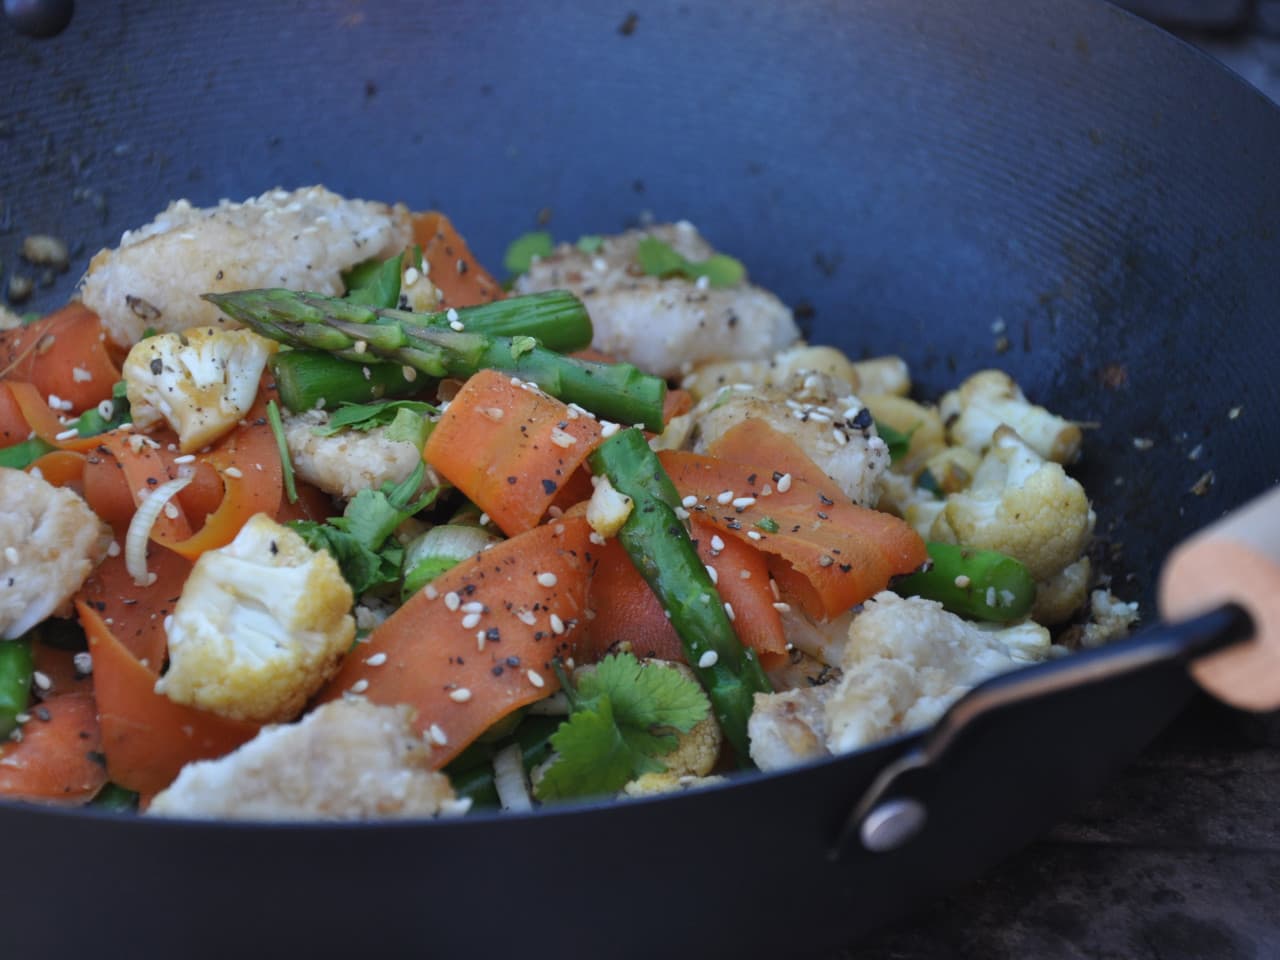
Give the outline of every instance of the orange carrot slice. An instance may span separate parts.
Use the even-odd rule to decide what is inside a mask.
[[[0,447],[7,447],[27,440],[32,431],[16,399],[5,382],[0,382]]]
[[[22,726],[23,737],[20,742],[11,741],[0,745],[0,796],[40,803],[73,805],[88,802],[107,781],[107,771],[102,761],[100,732],[94,697],[89,693],[71,693],[51,697],[32,709],[32,719]]]
[[[59,648],[35,639],[32,644],[33,665],[35,670],[43,674],[49,681],[48,689],[41,687],[40,694],[43,700],[69,693],[92,693],[92,677],[81,673],[75,668],[73,651]]]
[[[186,763],[223,756],[253,737],[260,728],[255,724],[231,720],[176,703],[154,691],[155,675],[135,659],[92,607],[80,600],[76,605],[93,656],[95,689],[101,729],[101,749],[106,758],[106,769],[112,781],[131,790],[151,794],[168,786]]]
[[[793,476],[788,491],[777,492],[772,470],[688,453],[665,451],[658,455],[681,496],[695,495],[700,505],[699,516],[714,524],[719,534],[741,538],[769,556],[769,568],[785,594],[792,596],[810,616],[825,618],[840,614],[885,588],[893,576],[917,570],[928,558],[922,538],[903,520],[826,494],[823,487]],[[718,502],[727,490],[741,506]],[[767,496],[762,492],[767,484],[773,492]]]
[[[714,457],[735,463],[752,465],[769,464],[771,473],[790,474],[793,479],[801,479],[817,487],[830,499],[839,501],[848,499],[833,480],[818,466],[792,437],[778,430],[766,421],[755,419],[746,419],[735,425],[711,443],[707,452]]]
[[[25,468],[30,473],[36,473],[50,484],[60,487],[66,486],[79,492],[83,490],[83,477],[87,457],[82,453],[65,450],[54,450],[39,457]]]
[[[449,219],[440,212],[430,211],[412,215],[413,241],[422,248],[424,260],[429,264],[428,278],[442,293],[441,306],[445,308],[480,304],[502,299],[504,295],[501,287],[478,261]]]
[[[103,327],[97,315],[81,303],[73,303],[31,324],[0,333],[0,378],[31,382],[42,397],[54,395],[71,403],[75,411],[81,411],[111,396],[112,387],[121,377],[121,372],[109,355],[103,339]]]
[[[578,415],[559,400],[513,383],[511,376],[484,369],[467,380],[433,430],[423,453],[426,460],[486,513],[509,537],[532,528],[540,521],[560,489],[571,478],[601,439],[601,427],[594,418]]]
[[[566,517],[507,540],[452,568],[416,594],[371,633],[367,643],[356,646],[321,696],[322,701],[340,698],[348,692],[361,693],[377,704],[410,704],[416,711],[416,726],[436,743],[432,764],[441,767],[487,729],[515,709],[551,694],[559,687],[551,667],[554,657],[572,655],[578,625],[585,617],[587,586],[594,555],[589,539],[590,528],[584,517]]]
[[[90,606],[132,656],[154,675],[158,675],[163,665],[167,647],[164,619],[173,611],[193,564],[183,557],[153,542],[148,549],[148,570],[156,574],[157,580],[146,588],[136,585],[126,567],[123,554],[107,558],[92,572],[76,595],[76,599]]]

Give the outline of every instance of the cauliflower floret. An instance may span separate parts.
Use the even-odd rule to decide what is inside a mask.
[[[354,638],[353,595],[335,560],[325,551],[312,551],[298,534],[260,513],[249,520],[230,545],[202,554],[190,574],[167,627],[170,668],[156,683],[156,691],[178,702],[236,719],[271,722],[291,719],[335,671]]]
[[[241,203],[221,202],[217,207],[201,209],[182,199],[173,203],[150,224],[124,234],[118,249],[98,252],[81,283],[82,301],[100,315],[110,339],[118,346],[132,346],[148,327],[164,332],[213,324],[229,329],[239,326],[200,294],[275,286],[334,295],[343,292],[342,273],[360,262],[399,254],[412,240],[412,223],[405,207],[345,199],[317,185],[293,191],[274,190]]]
[[[607,475],[594,476],[595,487],[587,508],[587,520],[594,531],[600,536],[606,538],[614,537],[625,523],[631,514],[633,507],[633,499],[621,493],[613,487]]]
[[[1060,463],[1071,463],[1078,457],[1082,436],[1079,426],[1053,414],[1043,407],[1031,404],[1015,381],[1001,370],[985,370],[972,375],[959,388],[944,395],[939,405],[952,443],[964,446],[981,455],[992,443],[994,434],[1001,423],[1010,426],[1042,457]]]
[[[853,362],[858,379],[859,389],[864,395],[890,395],[905,396],[912,390],[908,364],[901,358],[892,354]]]
[[[809,760],[828,755],[826,705],[837,689],[836,682],[810,687],[802,687],[779,693],[767,694],[757,693],[754,698],[753,710],[748,722],[751,758],[761,770],[769,771],[787,768]]]
[[[968,490],[947,496],[945,506],[932,525],[926,538],[1004,552],[1023,563],[1036,581],[1047,581],[1080,558],[1090,539],[1096,519],[1082,486],[1055,463],[1045,461],[1011,429],[1004,425],[996,430],[991,448],[982,461]]]
[[[279,345],[249,330],[229,330],[207,327],[147,337],[129,351],[122,369],[134,424],[142,430],[164,419],[178,432],[181,450],[185,453],[200,449],[234,428],[250,409],[255,399],[262,372]]]
[[[715,440],[745,419],[759,419],[791,437],[804,451],[855,503],[873,507],[879,494],[879,481],[889,464],[888,446],[875,433],[871,417],[857,396],[832,394],[832,380],[813,373],[792,377],[785,388],[767,387],[751,392],[730,387],[704,399],[695,410],[696,426],[692,434],[694,452],[704,453]]]
[[[648,773],[625,784],[622,791],[623,796],[634,798],[660,795],[704,787],[726,782],[728,778],[718,775],[701,777],[688,775],[679,777],[669,773]]]
[[[438,288],[419,270],[408,262],[410,258],[404,257],[405,266],[402,272],[400,297],[398,305],[399,309],[421,312],[434,312],[440,309],[442,296]],[[427,265],[424,260],[424,270]]]
[[[296,724],[267,726],[252,740],[224,758],[188,764],[170,786],[156,796],[146,812],[150,815],[210,818],[289,820],[309,819],[346,820],[380,817],[424,817],[463,812],[467,805],[458,802],[446,775],[432,769],[431,748],[414,730],[410,707],[375,706],[366,702],[341,700],[322,705]]]
[[[0,468],[0,638],[15,639],[63,607],[105,555],[112,534],[78,494],[68,488],[55,487],[37,476],[17,469]]]
[[[1090,596],[1090,620],[1084,626],[1080,639],[1081,647],[1095,647],[1121,639],[1128,635],[1132,627],[1140,618],[1138,604],[1134,602],[1125,602],[1117,599],[1109,590],[1099,589],[1093,591]]]
[[[1067,621],[1085,602],[1092,577],[1092,564],[1086,556],[1069,565],[1048,581],[1037,583],[1035,599],[1030,615],[1035,621],[1047,625],[1055,625]]]
[[[1030,621],[1003,628],[976,625],[944,610],[940,603],[920,598],[902,598],[886,590],[873,597],[853,621],[842,667],[845,674],[825,706],[829,749],[836,753],[854,750],[895,734],[926,727],[938,720],[949,706],[981,681],[1025,663],[1044,659],[1052,652],[1048,630]]]
[[[344,430],[329,436],[318,436],[313,430],[328,423],[329,415],[321,411],[308,411],[301,414],[285,414],[284,431],[294,469],[299,477],[329,494],[349,499],[362,489],[377,489],[385,483],[398,484],[406,480],[422,460],[421,452],[412,441],[387,439],[387,428],[379,426],[366,431]],[[424,481],[424,489],[440,485],[438,476],[428,467]]]
[[[679,375],[682,364],[714,359],[762,359],[797,339],[799,333],[789,309],[771,293],[744,281],[727,288],[708,287],[682,277],[662,278],[643,274],[636,257],[637,244],[646,236],[656,237],[690,260],[702,261],[715,252],[690,223],[684,222],[672,225],[660,225],[603,238],[600,248],[589,254],[570,244],[562,244],[551,254],[537,260],[515,283],[519,294],[564,288],[581,298],[591,316],[594,329],[593,347],[662,377]]]

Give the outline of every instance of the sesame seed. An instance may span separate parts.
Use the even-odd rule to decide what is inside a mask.
[[[476,634],[477,650],[482,652],[485,648],[487,636],[487,632],[484,630],[479,630]]]
[[[464,703],[469,701],[472,696],[471,692],[468,688],[460,687],[449,692],[450,699],[457,703]]]
[[[562,508],[554,504],[553,504],[547,508],[548,516],[554,519],[558,519],[562,517],[564,512]],[[563,532],[562,529],[557,529],[557,534]]]
[[[71,429],[62,431],[56,434],[55,435],[55,439],[59,441],[64,441],[72,438],[78,436],[78,429],[72,427]]]
[[[563,634],[565,631],[565,625],[561,618],[556,613],[551,613],[549,619],[550,625],[553,633],[557,635]]]
[[[691,509],[697,505],[698,499],[695,495],[688,495],[682,499],[681,503],[684,508]]]
[[[461,604],[460,608],[463,613],[483,613],[485,610],[484,604],[477,601],[470,601],[465,603]]]
[[[459,315],[456,309],[452,308],[449,308],[446,313],[447,320],[452,323],[459,319]]]
[[[833,434],[836,440],[838,446],[843,446],[848,444],[848,438],[844,431],[837,427],[833,427]]]
[[[789,473],[785,473],[779,479],[778,477],[776,488],[779,493],[787,493],[791,487],[792,482],[792,478]]]
[[[609,421],[602,421],[601,433],[602,437],[607,438],[612,436],[620,429],[619,424]]]
[[[546,588],[551,588],[556,586],[558,580],[555,574],[551,572],[542,572],[537,574],[537,582],[542,586]]]
[[[434,584],[428,583],[424,589],[427,599],[432,600],[436,599],[439,595],[438,590]]]
[[[1007,606],[1012,606],[1017,597],[1015,595],[1011,590],[1004,589],[999,592],[999,597],[1002,605]]]
[[[78,651],[73,656],[73,662],[76,672],[83,676],[91,675],[93,666],[92,659],[92,655],[87,651]]]
[[[373,666],[380,666],[386,663],[387,659],[387,654],[384,652],[378,652],[365,659],[366,664]]]
[[[368,343],[362,340],[356,340],[353,345],[354,352],[358,354],[363,354],[367,351]]]
[[[444,598],[446,607],[451,611],[457,611],[461,604],[461,600],[458,594],[453,591],[446,593]]]
[[[448,744],[448,740],[447,736],[441,727],[434,723],[429,726],[428,734],[431,741],[440,746],[444,746]]]
[[[988,607],[996,607],[996,589],[992,586],[987,588],[985,596],[985,601]]]
[[[577,438],[560,428],[556,427],[552,429],[551,438],[552,443],[562,448],[567,448],[572,446],[577,442]]]
[[[6,546],[4,549],[4,556],[7,562],[13,565],[17,565],[20,560],[20,555],[17,549],[12,546]]]
[[[598,546],[603,546],[606,542],[606,538],[605,538],[594,530],[589,533],[588,539],[591,543]]]
[[[970,577],[964,574],[959,574],[954,579],[954,586],[960,589],[966,589],[971,585],[971,581]]]
[[[686,520],[691,516],[690,512],[681,506],[677,506],[673,511],[679,520]]]
[[[709,565],[704,565],[707,573],[713,585],[718,584],[718,573],[716,569]]]
[[[698,662],[698,666],[704,669],[708,669],[716,665],[718,661],[718,654],[713,650],[709,650],[701,655]]]
[[[521,622],[529,626],[532,626],[536,624],[536,616],[531,612],[527,610],[521,610],[516,615]]]
[[[751,579],[752,575],[751,570],[743,569],[739,571],[739,578],[742,580],[747,580]]]
[[[735,621],[735,613],[731,603],[726,601],[723,605],[725,613],[730,621]]]
[[[417,378],[418,372],[413,366],[404,365],[402,368],[402,375],[407,382],[414,382]]]
[[[822,554],[819,559],[819,565],[822,567],[829,567],[834,564],[834,560],[830,555]]]
[[[449,324],[450,328],[456,332],[460,332],[465,329],[464,324],[458,320],[451,320]]]
[[[499,407],[482,407],[478,410],[482,415],[494,422],[501,421],[505,415],[505,411]]]
[[[735,509],[739,511],[743,510],[755,504],[756,502],[756,497],[744,496],[733,499],[732,504]]]
[[[732,490],[726,490],[717,495],[716,499],[718,504],[723,505],[727,505],[734,500],[734,494]]]
[[[792,609],[788,603],[780,601],[775,601],[772,605],[776,611],[784,613],[788,612]]]
[[[711,549],[718,552],[723,551],[725,547],[725,543],[719,535],[713,535],[710,542]]]
[[[481,513],[478,522],[481,527],[485,526],[489,524],[491,519],[487,513]]]
[[[243,472],[238,468],[233,466],[225,469],[224,472],[225,475],[234,479],[239,479],[243,477]]]
[[[368,680],[363,678],[354,682],[348,691],[353,694],[362,694],[368,689],[369,685]]]
[[[762,534],[755,530],[749,530],[747,535],[750,539],[758,541],[762,539]]]
[[[173,463],[176,464],[186,464],[194,462],[196,458],[194,454],[186,454],[174,458]]]
[[[526,673],[527,678],[532,685],[538,688],[543,688],[545,685],[545,681],[541,675],[536,671],[530,668]]]
[[[411,266],[404,271],[403,278],[403,282],[404,286],[413,286],[417,282],[421,275],[416,268]]]
[[[464,629],[473,629],[478,625],[481,619],[481,614],[477,613],[469,613],[462,619],[461,624]]]

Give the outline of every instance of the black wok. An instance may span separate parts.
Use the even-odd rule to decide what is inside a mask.
[[[1271,351],[1280,299],[1280,112],[1203,56],[1116,9],[1086,0],[790,0],[783,4],[665,0],[378,4],[335,0],[309,4],[86,3],[61,37],[34,42],[0,29],[0,256],[9,265],[25,232],[52,232],[74,240],[76,265],[179,195],[204,203],[318,181],[345,193],[446,209],[488,263],[542,214],[559,237],[622,228],[642,213],[690,218],[807,318],[813,339],[860,353],[902,352],[927,397],[981,366],[1005,366],[1036,400],[1081,421],[1096,421],[1079,473],[1093,496],[1120,593],[1152,609],[1155,570],[1174,543],[1280,477],[1271,417],[1280,398]],[[561,952],[570,955],[783,954],[847,941],[986,868],[1054,822],[1126,764],[1194,694],[1182,660],[1240,626],[1231,613],[1103,655],[1091,683],[1076,659],[1047,668],[1046,689],[1064,676],[1080,682],[964,728],[943,761],[905,780],[928,805],[924,830],[896,850],[870,853],[851,814],[886,767],[922,744],[913,736],[784,775],[761,776],[677,798],[445,823],[311,827],[196,825],[0,805],[5,858],[26,868],[0,899],[7,956],[65,956],[127,942],[130,955],[336,954]],[[37,291],[37,306],[55,306],[71,292],[71,273]],[[1215,478],[1202,497],[1187,492],[1210,467]]]

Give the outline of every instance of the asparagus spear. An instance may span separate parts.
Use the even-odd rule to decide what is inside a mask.
[[[997,551],[972,549],[947,543],[929,542],[926,546],[932,562],[928,570],[903,577],[895,582],[894,589],[902,595],[916,595],[941,602],[945,608],[960,615],[980,620],[1002,622],[1017,620],[1027,615],[1035,599],[1036,585],[1026,567],[1014,558]]]
[[[479,326],[498,327],[492,308],[502,306],[506,311],[499,320],[510,329],[523,304],[542,320],[531,320],[521,329],[536,329],[547,326],[546,314],[556,314],[561,324],[579,316],[589,332],[589,322],[579,300],[557,291],[456,310],[457,319],[444,326],[435,321],[448,314],[423,315],[372,309],[340,300],[278,290],[263,290],[204,295],[228,314],[263,335],[297,348],[319,349],[365,364],[373,358],[397,363],[434,377],[467,377],[484,368],[501,370],[531,381],[553,396],[582,406],[604,418],[661,430],[665,381],[642,373],[632,365],[595,363],[566,357],[545,348],[536,338],[523,334],[512,337],[467,329],[468,320],[482,310],[490,318]],[[557,337],[556,344],[570,342]]]
[[[30,638],[24,637],[16,640],[0,640],[0,739],[7,737],[18,725],[18,715],[25,711],[29,703],[30,687],[34,670]]]
[[[420,380],[409,380],[400,364],[378,362],[357,365],[328,353],[314,350],[289,350],[276,352],[270,363],[282,403],[293,412],[300,412],[311,409],[335,409],[343,403],[366,403],[386,398],[408,397],[422,391],[423,385]]]
[[[772,691],[754,652],[742,648],[719,596],[683,525],[674,512],[679,500],[677,492],[640,430],[621,430],[591,453],[589,461],[594,473],[607,475],[611,484],[635,503],[618,536],[633,563],[670,614],[671,621],[684,646],[686,660],[706,690],[723,731],[744,766],[749,762],[747,727],[755,693]]]

